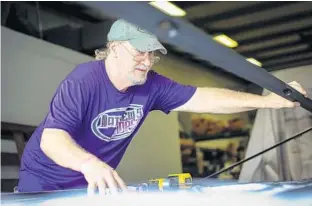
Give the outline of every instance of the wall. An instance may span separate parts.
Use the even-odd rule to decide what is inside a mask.
[[[2,87],[1,95],[2,105],[2,121],[30,125],[37,125],[42,120],[48,109],[50,99],[59,83],[77,64],[92,59],[88,56],[82,55],[76,52],[24,35],[2,27],[2,33],[1,37],[2,49],[1,56],[2,60],[1,65],[2,75],[1,73]]]
[[[229,88],[237,88],[243,86],[236,82],[229,79],[224,78],[223,76],[219,75],[209,72],[205,68],[192,65],[188,63],[182,59],[176,59],[171,57],[169,58],[161,58],[160,63],[154,67],[155,71],[156,71],[175,80],[184,84],[188,84],[196,86],[222,87]]]
[[[285,82],[297,81],[299,83],[304,87],[307,88],[307,87],[311,87],[312,67],[312,65],[306,65],[308,66],[303,66],[299,67],[291,68],[286,69],[273,72],[271,74]]]
[[[312,134],[306,134],[299,137],[295,140],[291,141],[280,147],[278,147],[283,149],[273,150],[244,164],[240,176],[240,181],[245,182],[274,181],[281,181],[296,180],[299,176],[306,179],[310,177],[303,177],[304,175],[309,174],[309,168],[311,168],[311,155],[309,156],[308,151],[311,151],[311,142]],[[300,108],[295,109],[287,109],[274,111],[267,109],[258,111],[254,123],[253,128],[246,153],[247,158],[248,157],[290,137],[291,135],[296,134],[312,126],[305,113],[307,113]],[[285,82],[297,81],[299,83],[307,90],[308,94],[312,94],[312,84],[311,80],[312,74],[312,65],[290,68],[273,72],[270,74]],[[264,90],[264,94],[268,94],[269,90]],[[309,157],[310,158],[309,162],[305,160]],[[284,169],[283,171],[278,169],[280,168]],[[283,167],[280,166],[283,162]],[[290,114],[292,118],[285,118],[290,117]]]
[[[2,73],[1,77],[2,83],[2,121],[30,125],[38,125],[47,112],[50,100],[56,88],[61,80],[78,64],[85,61],[91,60],[91,57],[78,53],[74,51],[27,36],[2,27],[2,61],[1,65],[2,69]],[[147,119],[142,128],[130,146],[118,170],[125,180],[130,181],[135,181],[144,180],[151,177],[164,176],[169,173],[181,171],[178,131],[178,124],[177,113],[173,113],[167,116],[159,112],[153,112]],[[168,76],[182,83],[204,86],[237,87],[241,86],[232,81],[221,78],[191,64],[186,65],[180,61],[168,58],[163,58],[159,66],[155,68],[159,72]]]

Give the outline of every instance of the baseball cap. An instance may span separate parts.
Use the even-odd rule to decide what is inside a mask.
[[[129,41],[130,44],[139,51],[142,52],[149,52],[158,50],[163,54],[167,54],[167,50],[166,49],[158,40],[156,36],[141,28],[124,20],[125,19],[119,19],[113,23],[111,27],[107,37],[109,42],[110,41]]]

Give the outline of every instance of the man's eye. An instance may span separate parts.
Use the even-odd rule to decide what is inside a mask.
[[[140,55],[144,54],[144,53],[137,50],[133,50],[134,52],[134,54]]]

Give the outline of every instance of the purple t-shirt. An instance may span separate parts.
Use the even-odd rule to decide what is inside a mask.
[[[23,192],[50,190],[56,190],[83,187],[87,184],[82,174],[78,172],[58,165],[43,153],[40,147],[40,141],[42,132],[44,128],[57,128],[67,131],[78,144],[91,153],[95,155],[114,168],[117,167],[125,152],[127,147],[150,111],[159,110],[168,113],[173,109],[187,102],[192,96],[196,90],[195,87],[179,84],[153,71],[149,72],[147,82],[143,85],[130,87],[126,92],[121,92],[116,89],[108,78],[103,61],[92,61],[79,65],[62,81],[54,95],[51,102],[49,111],[46,117],[33,134],[25,148],[20,169],[20,177],[18,190]]]

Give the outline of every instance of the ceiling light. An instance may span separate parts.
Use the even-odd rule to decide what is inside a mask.
[[[262,66],[262,63],[257,60],[253,58],[247,58],[246,60],[260,67]]]
[[[215,37],[213,39],[226,46],[230,48],[234,48],[238,46],[238,43],[229,37],[224,34],[220,34],[222,35],[213,36]]]
[[[173,4],[167,1],[152,1],[154,2],[150,2],[149,4],[162,11],[166,13],[171,16],[185,16],[186,14],[186,12],[180,8]]]

